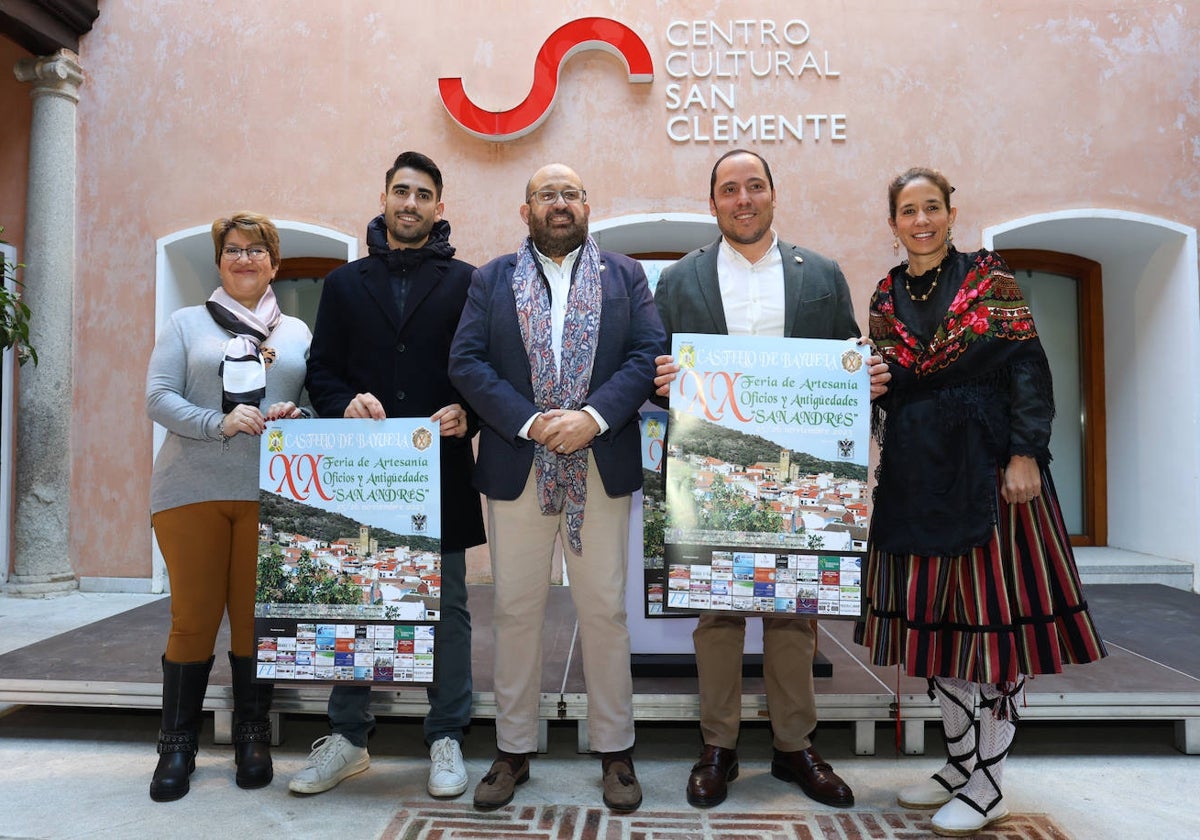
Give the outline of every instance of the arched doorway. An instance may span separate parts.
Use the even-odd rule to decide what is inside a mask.
[[[1102,209],[1077,209],[1020,218],[983,230],[983,245],[997,250],[1026,249],[1072,254],[1095,261],[1103,274],[1103,316],[1100,333],[1105,351],[1104,380],[1106,441],[1108,546],[1196,564],[1196,547],[1200,542],[1200,487],[1194,478],[1200,473],[1200,382],[1185,361],[1200,347],[1200,285],[1195,228],[1142,214]]]
[[[602,249],[636,257],[642,262],[652,291],[655,287],[659,271],[679,257],[697,248],[714,242],[720,235],[715,219],[708,215],[687,213],[629,215],[591,223],[589,232]]]
[[[1016,275],[1038,325],[1039,333],[1053,372],[1056,411],[1051,438],[1052,471],[1065,520],[1074,545],[1103,546],[1107,541],[1107,499],[1106,436],[1104,414],[1103,272],[1099,263],[1076,255],[1032,249],[1005,249],[1000,252]]]
[[[280,283],[277,294],[282,312],[306,320],[311,329],[320,293],[320,281],[332,267],[357,258],[359,245],[356,237],[334,230],[305,223],[274,219],[280,235],[280,248],[283,260],[276,282]],[[213,259],[211,225],[201,225],[172,233],[159,239],[156,244],[156,279],[155,336],[176,309],[203,304],[219,283]],[[166,569],[156,542],[151,535],[152,567],[151,592],[158,593],[166,590]],[[165,430],[155,424],[152,452],[157,453],[165,437]]]

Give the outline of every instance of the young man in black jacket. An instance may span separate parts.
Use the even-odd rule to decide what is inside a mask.
[[[432,761],[427,790],[434,797],[455,797],[466,791],[467,779],[460,746],[472,705],[471,629],[465,578],[465,549],[485,542],[479,496],[472,486],[474,463],[470,440],[476,425],[447,375],[449,349],[464,305],[474,267],[453,257],[455,250],[449,241],[450,226],[442,217],[442,175],[433,160],[412,150],[399,155],[386,175],[380,213],[367,228],[368,256],[334,270],[325,280],[311,345],[306,383],[312,405],[321,417],[375,418],[428,416],[441,430],[441,617],[437,639],[437,684],[428,689],[430,709],[423,726]],[[332,734],[315,741],[308,765],[289,782],[290,790],[300,793],[319,793],[368,768],[367,738],[375,723],[369,707],[370,686],[335,686],[328,705]]]

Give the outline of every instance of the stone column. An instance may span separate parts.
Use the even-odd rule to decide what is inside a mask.
[[[31,310],[30,341],[38,353],[40,364],[22,367],[17,384],[15,563],[6,590],[10,594],[38,597],[67,591],[78,587],[70,556],[71,434],[73,383],[73,293],[75,278],[76,105],[83,74],[76,53],[61,49],[53,55],[19,60],[14,70],[18,80],[32,84],[33,105],[24,251],[23,298]]]

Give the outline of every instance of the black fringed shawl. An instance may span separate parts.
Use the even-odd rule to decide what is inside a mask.
[[[988,541],[998,517],[998,473],[1013,455],[1032,455],[1043,467],[1050,461],[1048,448],[1053,401],[1050,373],[1029,309],[1010,270],[997,254],[983,250],[967,255],[951,249],[937,277],[939,287],[929,301],[915,304],[903,289],[905,266],[897,266],[879,283],[870,304],[870,335],[893,373],[888,392],[874,405],[873,430],[881,447],[871,538],[876,549],[899,554],[956,556]],[[920,307],[938,306],[945,315],[936,323],[936,311],[921,318]],[[923,319],[929,329],[911,327]]]

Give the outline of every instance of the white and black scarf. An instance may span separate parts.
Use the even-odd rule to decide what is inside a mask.
[[[283,317],[272,289],[268,287],[253,310],[247,309],[219,286],[204,305],[218,325],[232,336],[228,342],[217,374],[223,379],[222,411],[227,413],[240,404],[259,405],[266,394],[266,370],[270,360],[264,361],[262,346]]]

